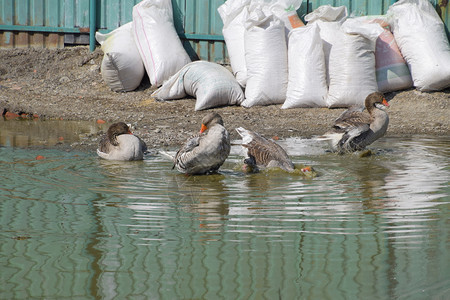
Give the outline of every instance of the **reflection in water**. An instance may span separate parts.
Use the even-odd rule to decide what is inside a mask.
[[[94,135],[101,130],[106,131],[109,125],[105,124],[98,124],[94,122],[82,121],[38,120],[40,119],[12,120],[6,121],[0,118],[0,146],[22,147],[41,146],[52,147],[59,144],[76,142],[81,141],[89,136]]]
[[[229,195],[224,182],[225,177],[222,173],[208,176],[188,176],[180,174],[176,174],[168,177],[168,196],[170,201],[176,209],[180,209],[195,214],[201,223],[199,225],[202,231],[207,231],[216,229],[222,225],[221,221],[228,215],[229,208],[227,203],[225,202]]]
[[[245,175],[235,166],[243,161],[235,149],[219,174],[210,176],[185,176],[171,169],[171,163],[158,156],[147,156],[144,161],[123,163],[101,160],[93,153],[77,153],[47,149],[38,151],[45,159],[35,160],[37,151],[10,147],[0,148],[0,269],[0,299],[50,298],[145,298],[182,299],[186,298],[213,299],[219,298],[244,299],[333,299],[448,298],[450,282],[449,223],[449,139],[392,139],[386,138],[372,145],[378,154],[364,158],[354,155],[337,155],[329,153],[312,141],[293,139],[287,147],[295,163],[312,165],[321,175],[311,180],[290,174],[266,173]]]
[[[390,201],[386,204],[385,216],[391,226],[386,229],[390,242],[398,249],[408,248],[422,250],[424,244],[435,243],[434,239],[439,240],[441,236],[429,235],[429,225],[444,222],[440,218],[441,204],[449,204],[449,165],[442,156],[449,153],[448,143],[442,143],[435,144],[433,140],[424,140],[419,143],[412,141],[405,143],[401,146],[408,149],[397,163],[399,167],[392,171],[391,175],[387,177],[387,182],[384,189],[389,196]],[[442,199],[446,199],[446,203],[442,203]],[[448,189],[441,189],[444,185]]]

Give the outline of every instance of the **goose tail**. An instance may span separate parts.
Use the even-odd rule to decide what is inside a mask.
[[[175,161],[175,155],[172,154],[168,152],[160,150],[159,153],[164,157],[167,159],[168,159],[173,162]]]
[[[323,135],[314,137],[313,139],[319,141],[327,141],[329,144],[334,150],[337,149],[339,143],[342,139],[343,135],[343,133],[336,133],[330,132],[332,133],[327,133]]]
[[[253,139],[251,132],[247,130],[242,127],[239,127],[235,129],[242,138],[242,144],[249,144]]]

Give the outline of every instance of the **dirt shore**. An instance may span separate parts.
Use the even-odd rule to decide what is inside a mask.
[[[194,112],[195,99],[191,98],[164,102],[158,102],[150,96],[154,89],[145,78],[136,91],[124,93],[113,92],[103,81],[100,72],[100,66],[103,54],[100,48],[91,53],[87,47],[82,46],[55,50],[41,49],[22,49],[0,50],[0,111],[39,116],[41,118],[61,118],[65,120],[104,120],[108,122],[122,121],[133,124],[136,134],[142,137],[150,147],[178,146],[191,134],[199,130],[201,118],[207,111]],[[239,138],[233,128],[240,126],[259,132],[268,137],[309,137],[324,133],[344,109],[311,108],[280,110],[281,104],[247,109],[235,106],[214,109],[223,115],[225,125],[230,131],[232,139]],[[390,121],[387,136],[431,135],[450,136],[450,89],[438,92],[423,93],[411,88],[410,90],[385,94],[390,103],[389,111]],[[90,147],[95,147],[97,137],[93,137]]]

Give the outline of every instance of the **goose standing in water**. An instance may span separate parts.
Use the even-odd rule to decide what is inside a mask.
[[[218,113],[210,112],[202,120],[201,130],[199,134],[189,139],[176,154],[174,160],[174,167],[180,172],[191,175],[211,173],[217,171],[227,158],[230,152],[230,141],[229,134],[223,125],[222,117]]]
[[[388,114],[384,111],[389,105],[381,92],[375,92],[368,95],[365,100],[365,107],[368,112],[359,111],[352,108],[344,112],[339,118],[335,120],[332,131],[325,134],[324,138],[331,141],[332,148],[339,153],[352,152],[362,150],[384,135],[388,127],[389,121]]]
[[[257,172],[259,166],[270,168],[278,167],[288,172],[294,171],[295,167],[285,150],[281,146],[274,142],[265,138],[257,133],[245,129],[241,127],[235,129],[242,138],[242,146],[247,149],[247,157],[244,161],[245,172],[248,168],[252,172]]]
[[[122,122],[112,124],[109,128],[106,135],[101,138],[97,152],[100,157],[109,160],[120,160],[125,161],[142,160],[145,152],[147,151],[147,147],[144,141],[143,141],[138,137],[132,134],[128,125]]]

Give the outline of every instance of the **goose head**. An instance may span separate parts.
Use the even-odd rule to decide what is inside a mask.
[[[117,140],[117,136],[121,135],[122,134],[132,134],[128,125],[123,122],[119,122],[113,124],[108,128],[107,135],[112,145],[117,146],[118,144]]]
[[[257,166],[255,158],[252,156],[247,157],[249,158],[244,159],[244,164],[242,167],[243,172],[248,174],[251,173],[256,173],[260,170],[259,169]]]
[[[317,172],[316,171],[313,167],[309,166],[304,166],[304,167],[300,169],[304,177],[312,179],[313,178],[317,176]]]
[[[200,133],[202,133],[216,124],[219,124],[223,126],[223,120],[221,116],[217,113],[213,112],[211,112],[209,113],[203,117],[201,126]]]
[[[383,94],[379,92],[373,92],[366,97],[365,102],[365,106],[368,112],[371,113],[375,107],[376,108],[383,110],[387,107],[389,106],[389,105]]]

